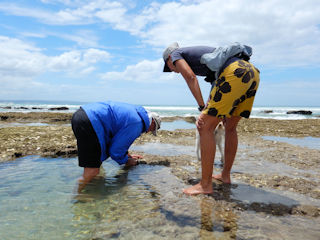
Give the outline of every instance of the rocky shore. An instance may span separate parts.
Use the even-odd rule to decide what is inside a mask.
[[[249,119],[241,121],[238,128],[239,142],[239,148],[236,159],[235,165],[245,159],[256,159],[263,163],[282,164],[293,169],[292,174],[283,174],[275,173],[263,167],[251,173],[250,171],[232,173],[232,180],[242,182],[256,188],[267,188],[286,191],[299,194],[320,200],[320,175],[319,171],[320,157],[320,150],[291,145],[283,142],[263,140],[262,136],[299,137],[320,137],[320,119],[294,120]],[[0,162],[11,161],[23,156],[36,155],[47,157],[75,157],[77,153],[76,142],[70,125],[71,113],[49,113],[0,113],[0,137],[1,141],[0,150]],[[142,153],[145,157],[141,163],[170,166],[174,174],[188,184],[198,181],[201,175],[200,163],[196,160],[196,156],[185,154],[174,156],[153,155]],[[184,129],[172,131],[160,130],[157,138],[149,134],[144,134],[134,142],[134,146],[146,143],[162,143],[186,146],[194,146],[195,138],[195,129]],[[289,214],[306,215],[310,217],[320,217],[320,207],[308,205],[300,205],[293,208],[278,205],[273,208],[268,206],[269,211],[279,214]],[[255,208],[251,205],[240,205],[233,202],[226,205],[237,208],[246,209]],[[224,186],[218,183],[214,183],[214,187],[221,195],[215,197],[222,198]],[[163,121],[181,120],[181,118],[164,118]],[[29,123],[45,123],[45,126],[34,126]],[[194,122],[195,118],[182,119],[189,122]],[[12,123],[21,123],[17,126],[12,126]],[[260,210],[266,206],[258,205]]]

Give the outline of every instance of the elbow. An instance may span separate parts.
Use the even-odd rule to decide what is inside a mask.
[[[184,79],[186,80],[188,84],[193,84],[196,80],[197,82],[197,78],[195,74],[192,74],[188,76]]]

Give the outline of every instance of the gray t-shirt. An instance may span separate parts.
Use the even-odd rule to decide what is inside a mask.
[[[192,47],[187,47],[179,48],[175,50],[171,53],[171,58],[174,65],[176,60],[184,59],[189,65],[195,74],[199,76],[206,76],[211,75],[209,74],[213,72],[204,64],[201,64],[200,61],[202,55],[206,53],[210,53],[214,51],[216,49],[212,47],[202,46],[196,46]]]

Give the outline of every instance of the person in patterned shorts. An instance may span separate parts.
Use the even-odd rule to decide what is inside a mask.
[[[164,50],[163,57],[165,64],[163,72],[171,72],[181,73],[199,106],[201,113],[197,121],[197,127],[200,134],[202,177],[200,183],[183,190],[184,193],[189,195],[204,194],[210,194],[213,192],[212,183],[212,178],[218,179],[225,183],[231,183],[231,178],[230,174],[236,154],[238,145],[238,138],[236,128],[241,118],[249,118],[253,104],[255,95],[259,85],[260,77],[260,72],[254,65],[249,62],[250,56],[243,54],[238,54],[228,57],[219,68],[217,72],[212,72],[208,66],[202,63],[201,58],[204,54],[214,52],[217,48],[202,46],[188,47],[180,48],[177,43],[173,43]],[[213,133],[218,123],[223,120],[225,124],[225,162],[221,174],[213,175],[213,168],[216,146]],[[204,103],[198,81],[196,76],[206,76],[205,80],[212,84],[209,98],[206,104]]]

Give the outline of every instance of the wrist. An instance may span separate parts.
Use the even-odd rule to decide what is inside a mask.
[[[199,105],[198,109],[200,112],[206,107],[204,105]]]

